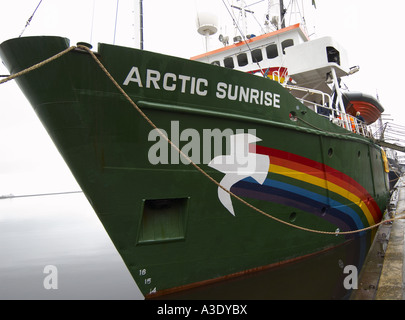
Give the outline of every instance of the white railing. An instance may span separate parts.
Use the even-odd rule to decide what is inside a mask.
[[[373,135],[371,129],[362,121],[348,114],[343,111],[333,107],[332,99],[330,95],[319,90],[311,89],[297,86],[285,85],[285,88],[289,90],[296,98],[309,108],[321,116],[329,119],[333,123],[345,129],[366,137],[372,137]],[[301,97],[297,97],[293,92],[299,92],[304,95]],[[311,100],[305,99],[310,96],[312,98]],[[318,103],[313,101],[320,101]]]

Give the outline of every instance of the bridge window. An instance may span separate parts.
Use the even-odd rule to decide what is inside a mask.
[[[340,65],[340,54],[338,50],[337,50],[333,47],[328,46],[327,48],[326,46],[328,62],[332,63],[336,63],[336,64]]]
[[[278,49],[276,44],[272,44],[268,46],[267,45],[266,50],[267,58],[270,59],[276,58],[278,55]]]
[[[252,60],[254,63],[259,62],[263,60],[262,50],[260,49],[256,49],[252,51]]]
[[[284,55],[285,53],[285,48],[289,47],[294,45],[294,41],[291,39],[286,39],[288,40],[284,40],[281,44],[283,52]]]
[[[248,64],[248,58],[246,53],[242,53],[237,56],[238,64],[240,67],[245,66]]]
[[[224,59],[224,65],[226,68],[230,68],[233,69],[234,67],[234,62],[232,57],[228,57]]]

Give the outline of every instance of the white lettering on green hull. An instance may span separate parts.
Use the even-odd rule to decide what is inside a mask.
[[[137,84],[139,88],[145,88],[159,90],[163,90],[169,92],[178,91],[184,94],[188,94],[202,96],[207,96],[209,93],[209,82],[207,79],[198,77],[172,73],[168,72],[163,74],[158,70],[146,69],[146,73],[141,75],[138,67],[133,66],[128,73],[123,83],[124,87],[132,83]],[[222,82],[218,82],[215,87],[215,97],[222,100],[225,99],[232,101],[236,101],[269,107],[280,108],[280,95],[275,93],[228,83]]]

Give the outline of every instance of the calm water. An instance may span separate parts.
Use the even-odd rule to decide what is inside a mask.
[[[143,299],[141,294],[113,245],[83,194],[71,194],[0,200],[0,299]],[[269,270],[168,296],[164,299],[348,299],[350,292],[343,287],[343,281],[346,276],[343,272],[344,265],[354,265],[360,269],[368,248],[367,239],[361,238],[349,244],[299,262],[292,263],[282,268]],[[44,281],[48,274],[44,274],[44,268],[50,265],[57,267],[58,289],[45,289]]]
[[[144,299],[137,287],[89,204],[83,194],[69,194],[0,200],[0,299]],[[44,274],[44,268],[50,264],[57,268],[57,289],[45,289],[44,280],[49,274]]]

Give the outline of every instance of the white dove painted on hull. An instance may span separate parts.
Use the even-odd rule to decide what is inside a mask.
[[[225,174],[223,178],[220,182],[221,185],[228,190],[236,183],[248,177],[252,178],[260,184],[263,184],[267,176],[270,164],[270,160],[268,156],[249,152],[249,144],[261,141],[261,139],[250,133],[241,133],[230,136],[230,154],[218,156],[211,160],[207,165]],[[231,214],[235,216],[235,214],[230,194],[218,186],[218,198],[224,206]]]

